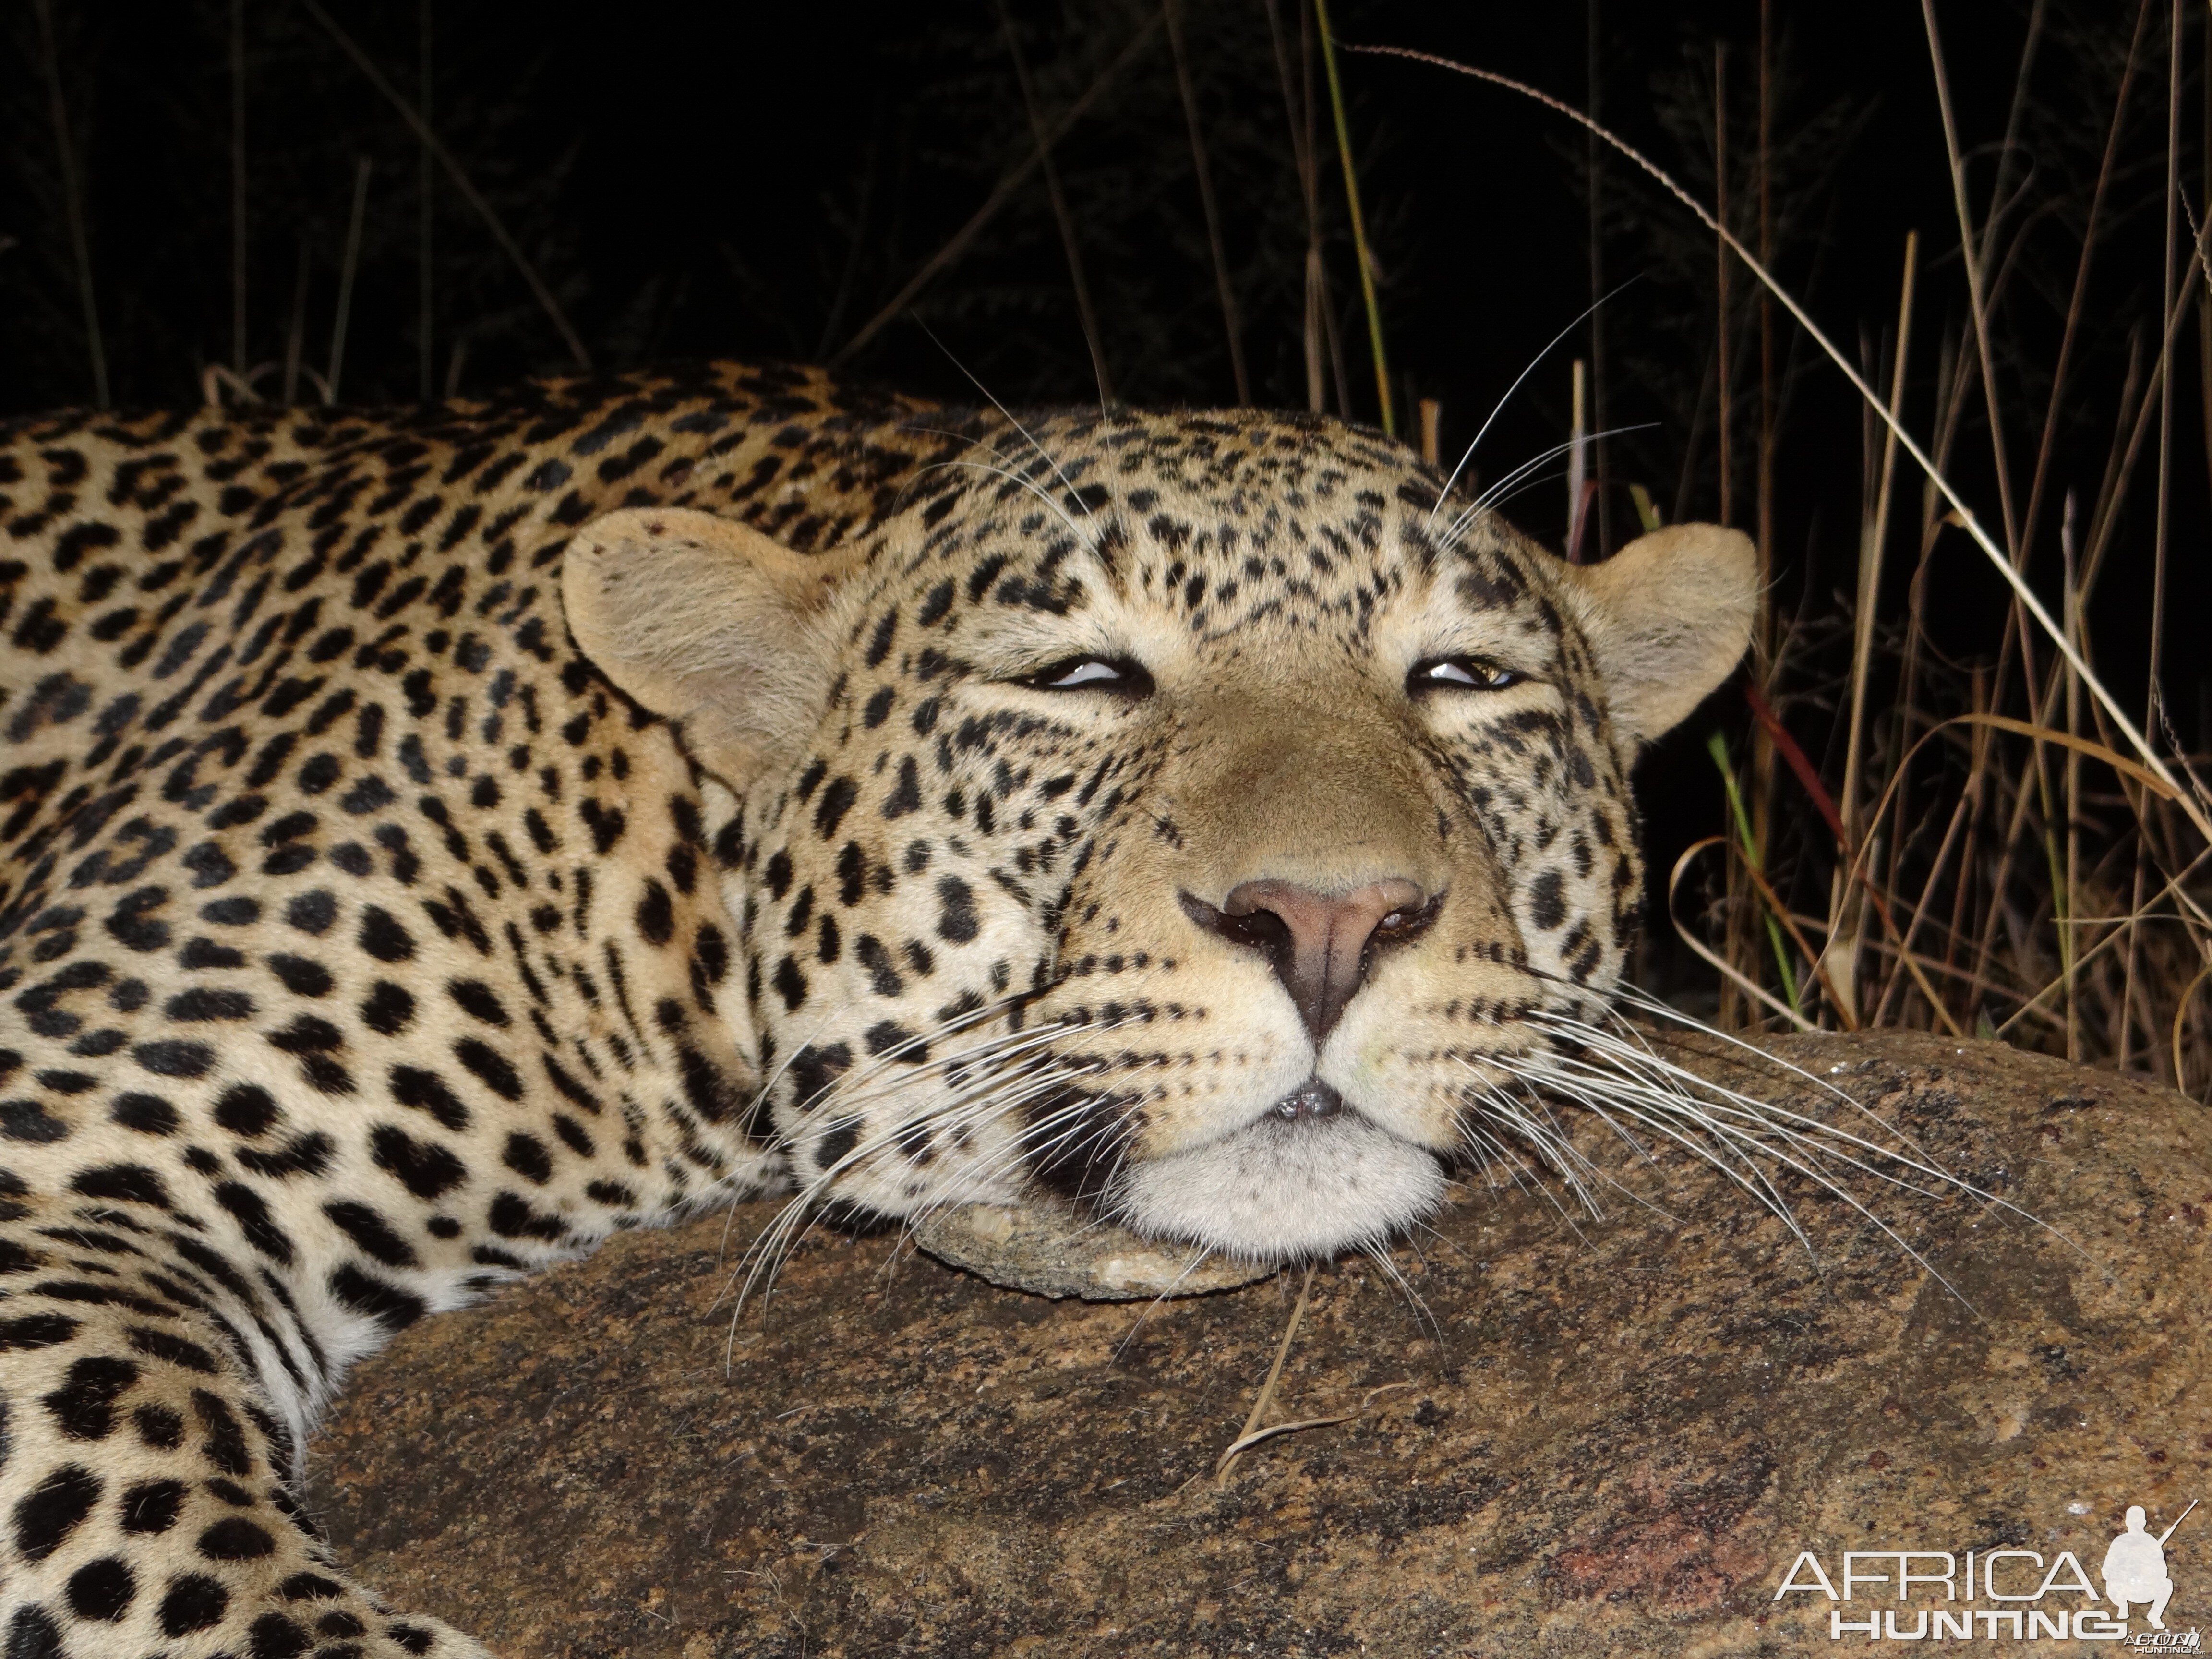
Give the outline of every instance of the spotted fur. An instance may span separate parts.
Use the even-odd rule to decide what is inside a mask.
[[[1740,651],[1748,580],[1733,542],[1664,548],[1607,577],[1571,571],[1492,518],[1437,512],[1441,482],[1389,441],[1322,419],[1240,414],[953,417],[792,371],[721,369],[531,389],[495,403],[367,416],[295,411],[35,420],[9,433],[0,481],[0,1628],[12,1652],[94,1655],[480,1653],[435,1620],[392,1615],[336,1567],[293,1495],[298,1447],[351,1362],[416,1318],[628,1227],[780,1185],[889,1216],[1048,1186],[1152,1231],[1261,1255],[1306,1255],[1374,1239],[1430,1208],[1471,1150],[1483,1057],[1537,1047],[1528,1015],[1594,1006],[1620,973],[1641,889],[1626,769],[1638,742],[1686,710]],[[1326,893],[1388,878],[1421,898],[1370,939],[1325,1018],[1301,1001],[1276,952],[1219,920],[1240,884],[1265,878]],[[1498,668],[1480,687],[1409,678],[1441,658]],[[1071,661],[1137,670],[1110,687],[1044,683]]]

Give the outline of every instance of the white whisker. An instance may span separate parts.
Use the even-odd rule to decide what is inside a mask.
[[[1575,440],[1554,446],[1520,465],[1489,485],[1455,518],[1441,539],[1442,545],[1451,548],[1475,520],[1517,492],[1512,489],[1534,469],[1573,449]],[[1656,423],[1646,422],[1613,428],[1584,435],[1584,442],[1648,428]]]
[[[1401,1292],[1418,1324],[1437,1346],[1440,1364],[1447,1358],[1442,1328],[1431,1310],[1379,1241],[1370,1240],[1360,1246],[1360,1252],[1376,1265],[1377,1269]]]
[[[916,469],[909,483],[934,471],[957,469],[975,470],[1000,477],[1036,496],[1066,527],[1079,544],[1096,550],[1095,546],[1061,507],[1032,480],[1011,469],[975,461],[947,460]]]
[[[999,412],[1032,447],[1046,463],[1088,516],[1096,517],[1057,461],[1042,444],[984,385],[927,327],[927,324],[921,324],[923,331]]]
[[[1427,528],[1433,530],[1435,518],[1485,435],[1522,385],[1550,353],[1595,312],[1638,279],[1633,276],[1589,306],[1557,334],[1532,359],[1499,398],[1452,471],[1428,515]]]

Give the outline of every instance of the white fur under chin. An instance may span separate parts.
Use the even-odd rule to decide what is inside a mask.
[[[1129,1171],[1111,1209],[1114,1218],[1143,1233],[1203,1244],[1235,1255],[1265,1261],[1322,1255],[1386,1236],[1437,1206],[1447,1182],[1434,1156],[1357,1115],[1346,1115],[1322,1122],[1287,1124],[1263,1119],[1218,1141],[1139,1164]]]

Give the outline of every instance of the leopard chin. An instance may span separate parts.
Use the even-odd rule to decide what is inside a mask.
[[[1320,1115],[1277,1109],[1213,1141],[1134,1164],[1124,1172],[1104,1208],[1135,1231],[1267,1262],[1316,1259],[1385,1239],[1439,1208],[1449,1184],[1441,1161],[1434,1152],[1406,1140],[1350,1108]]]

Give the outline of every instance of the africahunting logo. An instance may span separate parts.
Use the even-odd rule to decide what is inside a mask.
[[[2193,1500],[2161,1531],[2153,1533],[2145,1507],[2131,1505],[2099,1564],[2102,1595],[2075,1552],[2064,1549],[2050,1557],[2024,1547],[1954,1553],[1920,1550],[1851,1550],[1833,1558],[1834,1571],[1812,1550],[1799,1552],[1772,1598],[1803,1607],[1797,1596],[1826,1599],[1830,1640],[1901,1641],[1967,1638],[2005,1642],[2096,1641],[2124,1644],[2126,1652],[2199,1654],[2206,1650],[2199,1631],[2171,1629],[2164,1619],[2177,1594],[2165,1547],[2197,1503]]]

